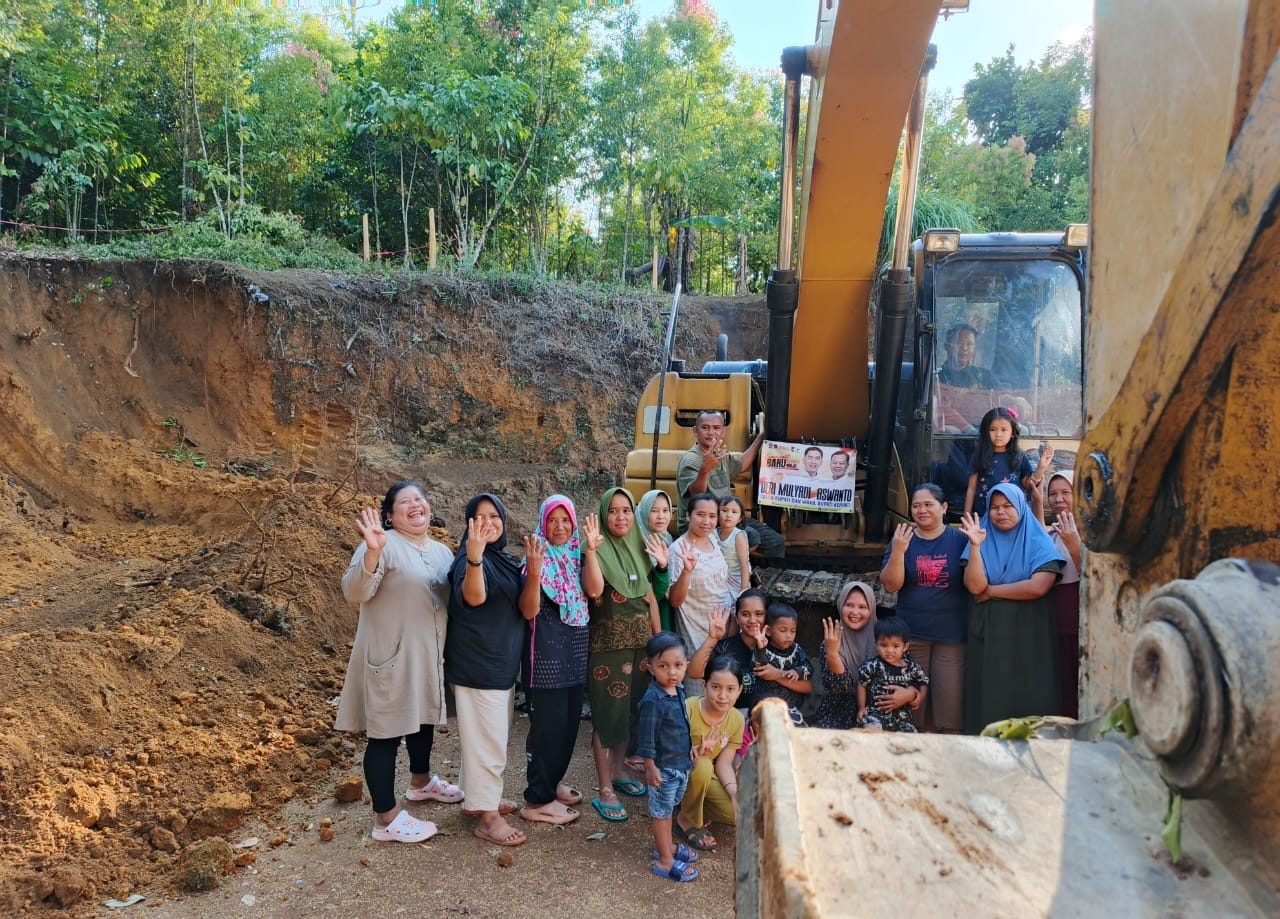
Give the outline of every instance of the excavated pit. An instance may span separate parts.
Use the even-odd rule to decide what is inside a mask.
[[[250,815],[266,814],[324,784],[358,752],[351,740],[332,731],[332,699],[340,688],[356,612],[339,597],[338,578],[355,544],[354,514],[395,479],[416,478],[426,483],[436,516],[455,534],[468,496],[493,489],[511,504],[513,537],[529,530],[540,498],[558,489],[587,504],[622,469],[638,394],[657,364],[667,304],[641,294],[608,300],[520,282],[245,271],[218,264],[117,262],[0,256],[0,654],[6,687],[0,702],[0,912],[91,906],[146,885],[171,884],[181,849],[207,833],[210,796],[246,795]],[[692,359],[710,355],[726,319],[747,315],[748,348],[759,348],[760,303],[686,302],[679,351]]]

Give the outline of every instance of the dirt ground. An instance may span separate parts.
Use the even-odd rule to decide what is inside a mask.
[[[371,842],[368,803],[340,804],[328,796],[290,802],[272,821],[244,827],[233,843],[257,839],[254,861],[207,895],[170,897],[137,912],[152,919],[203,919],[230,914],[299,917],[347,916],[364,907],[383,915],[562,917],[570,903],[574,914],[605,917],[679,915],[700,919],[733,915],[734,865],[733,828],[715,827],[721,846],[699,860],[700,880],[681,886],[647,874],[651,832],[643,801],[624,799],[631,816],[624,824],[608,824],[587,807],[578,822],[563,829],[514,819],[531,837],[525,845],[510,851],[511,865],[499,861],[504,850],[482,843],[470,834],[475,820],[461,815],[458,805],[408,804],[412,813],[436,823],[441,833],[419,847]],[[568,780],[581,790],[593,789],[594,771],[590,761],[590,724],[584,722]],[[456,734],[439,735],[432,761],[447,774],[454,775],[458,761]],[[516,754],[507,778],[507,796],[518,802],[524,773]],[[517,714],[511,749],[522,750],[529,719]],[[322,823],[330,819],[334,839],[321,842]],[[409,778],[402,762],[400,786]]]
[[[292,272],[262,275],[199,263],[111,263],[10,256],[0,264],[0,661],[0,914],[321,915],[367,908],[421,912],[425,901],[464,915],[549,915],[569,898],[606,916],[678,903],[684,915],[726,915],[732,907],[733,871],[730,846],[708,861],[705,881],[687,888],[644,875],[647,823],[642,806],[625,826],[607,825],[590,812],[567,831],[537,826],[507,869],[444,807],[434,809],[444,834],[421,848],[369,844],[367,805],[332,802],[333,782],[358,772],[359,743],[330,730],[357,613],[338,594],[338,579],[355,545],[354,514],[397,478],[423,480],[445,532],[458,532],[464,502],[477,490],[493,490],[509,501],[513,537],[529,530],[540,498],[557,489],[588,505],[622,466],[637,393],[655,367],[665,306],[645,297],[593,299],[565,290],[446,278],[433,283]],[[254,834],[267,842],[234,853],[242,863],[203,895],[181,893],[197,854],[216,838],[235,844]],[[733,304],[691,304],[680,346],[689,357],[709,355]],[[116,914],[100,904],[135,893],[149,901]],[[457,754],[443,738],[437,765],[449,775]],[[524,765],[516,756],[507,791],[518,795]],[[590,790],[586,759],[580,755],[572,778]],[[319,842],[320,819],[332,819],[333,842]]]

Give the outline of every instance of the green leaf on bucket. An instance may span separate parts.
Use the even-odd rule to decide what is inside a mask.
[[[1172,859],[1175,863],[1181,860],[1183,853],[1181,838],[1182,804],[1182,795],[1170,788],[1168,805],[1163,828],[1161,834],[1161,838]]]

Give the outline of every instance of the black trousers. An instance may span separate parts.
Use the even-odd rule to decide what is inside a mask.
[[[558,689],[529,689],[530,715],[529,740],[526,747],[528,756],[527,778],[528,786],[524,793],[525,802],[540,807],[556,799],[557,786],[566,774],[576,742],[581,721],[581,710],[585,692],[585,685]]]
[[[384,813],[393,809],[396,805],[395,782],[395,766],[398,749],[403,739],[409,754],[410,771],[414,774],[430,774],[430,757],[434,736],[434,725],[420,725],[419,731],[401,738],[368,738],[363,761],[365,780],[369,790],[374,812]]]

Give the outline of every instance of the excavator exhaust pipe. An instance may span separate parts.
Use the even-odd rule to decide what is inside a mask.
[[[768,340],[768,374],[765,398],[765,432],[768,439],[783,440],[787,437],[794,318],[798,304],[799,286],[796,271],[792,268],[794,219],[801,80],[808,69],[808,48],[794,47],[783,51],[782,66],[785,75],[783,144],[781,170],[780,213],[777,267],[767,284],[766,299],[769,317]]]

